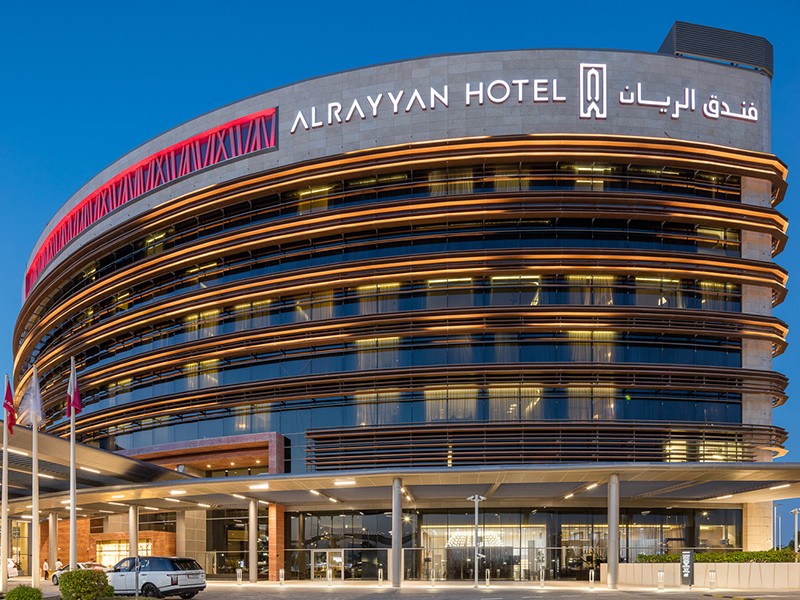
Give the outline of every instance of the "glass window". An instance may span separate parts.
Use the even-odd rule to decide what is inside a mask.
[[[569,304],[582,305],[614,305],[614,300],[613,290],[617,277],[604,275],[568,275],[566,278],[569,288]]]
[[[684,296],[681,286],[681,280],[655,277],[637,277],[635,279],[637,302],[637,306],[646,306],[670,308],[685,308]]]
[[[477,416],[477,406],[478,388],[446,388],[444,389],[426,389],[424,393],[426,412],[426,420],[430,422],[448,420],[475,420]]]
[[[493,386],[487,388],[488,404],[488,414],[489,420],[537,420],[544,417],[544,404],[542,400],[543,388],[530,386],[508,387]]]
[[[398,292],[400,288],[400,283],[383,283],[360,286],[356,288],[358,299],[359,315],[389,312],[394,312],[398,310]]]
[[[540,277],[533,275],[504,275],[490,277],[491,289],[490,305],[538,306],[542,299],[540,281]]]

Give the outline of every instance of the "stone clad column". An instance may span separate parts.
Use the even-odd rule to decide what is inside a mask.
[[[402,540],[402,514],[401,491],[402,483],[400,478],[393,479],[392,496],[392,538],[391,547],[392,551],[391,566],[391,578],[393,587],[400,587],[402,578],[402,553],[403,549]]]
[[[607,554],[608,567],[607,584],[609,589],[617,589],[618,579],[620,546],[619,535],[619,476],[616,474],[612,474],[608,483],[608,544]]]
[[[255,584],[258,580],[258,556],[257,552],[258,530],[258,509],[256,500],[250,498],[248,510],[248,560],[249,582]]]
[[[129,556],[138,556],[139,523],[139,511],[138,506],[129,506]]]
[[[284,554],[285,542],[284,538],[285,518],[285,511],[284,506],[270,502],[268,515],[269,555],[269,581],[280,581],[280,570],[284,568]]]
[[[48,561],[51,572],[55,570],[55,564],[58,557],[57,553],[58,547],[58,521],[56,513],[49,513],[48,520],[49,524],[48,547]]]
[[[176,511],[176,533],[175,537],[176,541],[176,555],[182,557],[188,556],[187,552],[186,537],[186,516],[184,511]]]

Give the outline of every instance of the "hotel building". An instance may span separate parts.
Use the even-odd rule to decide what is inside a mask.
[[[796,496],[797,466],[770,462],[782,452],[787,432],[772,423],[772,409],[785,401],[786,377],[772,370],[772,358],[785,349],[786,325],[771,314],[785,296],[786,272],[772,260],[785,246],[787,221],[776,208],[785,195],[787,167],[770,152],[772,49],[766,39],[677,22],[658,53],[598,50],[525,50],[437,56],[374,66],[298,82],[222,107],[162,134],[109,165],[67,200],[42,233],[27,264],[23,303],[14,332],[14,388],[23,393],[38,366],[55,479],[42,481],[43,510],[64,518],[63,439],[70,429],[64,410],[71,355],[75,357],[85,406],[76,423],[82,454],[98,473],[81,472],[78,498],[89,547],[80,558],[110,561],[131,552],[129,516],[138,514],[139,551],[190,554],[213,576],[229,576],[242,567],[246,577],[366,579],[471,579],[474,574],[474,495],[481,496],[478,571],[498,579],[585,578],[601,564],[683,549],[761,549],[771,547],[772,499]]]

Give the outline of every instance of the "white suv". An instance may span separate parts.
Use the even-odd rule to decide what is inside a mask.
[[[136,565],[138,559],[138,585],[141,595],[147,597],[179,596],[184,599],[191,598],[206,588],[205,573],[201,566],[193,558],[147,556],[149,557],[131,557],[123,559],[107,573],[109,584],[113,586],[116,594],[123,595],[136,594],[137,574]]]

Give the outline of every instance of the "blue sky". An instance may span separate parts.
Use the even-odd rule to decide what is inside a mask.
[[[155,135],[212,109],[256,93],[307,78],[366,65],[433,54],[523,48],[598,48],[656,51],[675,19],[764,36],[775,46],[775,76],[773,80],[773,152],[790,166],[789,191],[780,209],[791,222],[789,247],[776,261],[790,271],[790,292],[776,314],[791,326],[789,351],[775,361],[776,368],[791,377],[789,404],[774,411],[774,422],[790,431],[787,460],[800,462],[800,377],[795,368],[800,352],[800,289],[794,286],[800,274],[800,239],[793,235],[800,221],[796,170],[800,170],[800,8],[787,2],[581,2],[373,2],[332,3],[308,0],[274,7],[272,2],[163,1],[159,2],[5,2],[0,12],[0,208],[5,216],[0,245],[0,272],[5,283],[0,289],[0,370],[12,371],[12,329],[20,304],[24,267],[38,235],[63,202],[103,167]],[[789,540],[792,529],[788,510],[800,504],[800,500],[783,501],[783,538]]]

